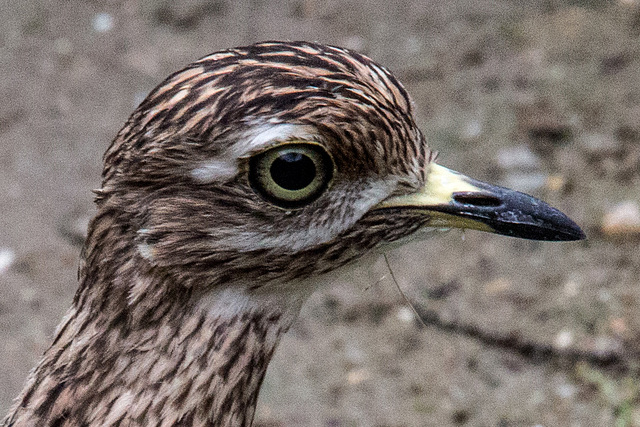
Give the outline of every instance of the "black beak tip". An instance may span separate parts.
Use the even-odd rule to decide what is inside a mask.
[[[466,192],[454,193],[453,202],[449,207],[452,213],[475,219],[488,225],[498,234],[532,240],[555,241],[576,241],[586,239],[586,235],[578,225],[563,213],[544,202],[526,194],[508,189],[474,181],[474,185],[485,190],[485,193],[472,193]]]
[[[517,236],[526,239],[550,241],[577,241],[586,239],[586,234],[576,223],[563,213],[556,209],[542,202],[539,202],[538,209],[523,215],[522,219],[514,224],[511,224],[512,230],[516,232]],[[509,230],[510,226],[506,224],[500,225]]]
[[[582,229],[572,220],[567,215],[543,202],[538,201],[538,207],[534,212],[534,218],[541,223],[538,231],[541,240],[556,241],[577,241],[586,239],[586,235]]]
[[[522,222],[514,223],[492,222],[487,223],[499,234],[531,240],[554,241],[561,242],[577,241],[587,239],[583,230],[567,217],[566,221],[540,224],[541,223],[532,223]]]
[[[571,220],[567,217],[568,224],[566,224],[566,228],[563,229],[563,234],[559,240],[562,241],[577,241],[586,239],[586,235],[582,229],[576,224]]]

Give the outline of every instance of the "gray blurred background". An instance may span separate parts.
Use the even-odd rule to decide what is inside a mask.
[[[528,192],[557,206],[584,227],[590,239],[576,243],[537,243],[473,232],[450,232],[389,252],[389,260],[400,286],[426,322],[421,325],[396,288],[383,261],[315,294],[278,350],[268,372],[257,409],[257,426],[640,426],[640,25],[640,1],[537,0],[363,1],[303,0],[67,1],[3,0],[0,4],[0,415],[5,411],[49,342],[75,291],[77,262],[86,224],[93,211],[91,189],[99,186],[101,155],[135,106],[169,73],[212,51],[267,39],[312,40],[360,50],[395,72],[415,99],[418,121],[432,146],[440,152],[439,162],[477,178]]]

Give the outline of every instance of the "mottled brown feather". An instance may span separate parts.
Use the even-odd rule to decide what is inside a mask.
[[[339,48],[309,43],[268,42],[212,54],[171,75],[151,93],[134,112],[105,153],[102,188],[96,192],[97,214],[90,224],[79,275],[80,285],[71,307],[40,364],[35,368],[3,424],[11,426],[53,425],[58,426],[134,425],[139,426],[250,426],[262,378],[281,335],[289,328],[302,302],[322,275],[353,261],[382,242],[394,241],[415,232],[427,219],[410,213],[392,215],[355,209],[382,184],[396,192],[407,192],[424,184],[426,168],[433,156],[413,120],[411,102],[405,90],[388,71],[360,54]],[[300,210],[288,211],[273,206],[256,195],[247,181],[245,158],[233,158],[238,172],[221,180],[195,180],[191,171],[213,159],[226,159],[258,129],[267,129],[277,123],[305,128],[305,137],[325,146],[335,162],[336,173],[330,190]],[[293,250],[286,242],[315,233],[325,232],[330,238]],[[235,312],[214,311],[228,298]]]

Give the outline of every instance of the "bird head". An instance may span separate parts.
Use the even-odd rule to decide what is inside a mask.
[[[382,243],[396,241],[428,228],[469,228],[518,237],[548,240],[574,240],[584,238],[581,230],[565,215],[531,196],[474,180],[435,164],[435,157],[415,123],[410,97],[389,71],[364,56],[345,49],[309,43],[267,42],[208,55],[169,77],[142,102],[106,152],[99,206],[120,214],[121,225],[132,237],[138,254],[152,266],[176,273],[185,285],[211,288],[222,283],[244,282],[258,288],[272,281],[288,281],[326,273],[359,257]]]

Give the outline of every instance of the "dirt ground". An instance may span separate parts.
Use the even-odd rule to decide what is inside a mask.
[[[640,1],[546,0],[355,1],[311,0],[244,1],[221,0],[5,1],[0,3],[0,410],[3,414],[51,339],[55,327],[72,300],[82,234],[93,208],[91,189],[98,187],[102,153],[138,102],[169,73],[212,51],[267,39],[313,40],[357,49],[393,70],[414,97],[420,124],[432,146],[440,152],[439,162],[472,176],[534,194],[564,211],[585,229],[589,240],[575,243],[530,242],[473,232],[450,232],[391,251],[388,259],[401,287],[425,321],[420,324],[396,288],[383,261],[379,260],[372,270],[358,269],[349,279],[314,294],[278,350],[264,382],[256,418],[257,426],[640,426],[640,224]]]

